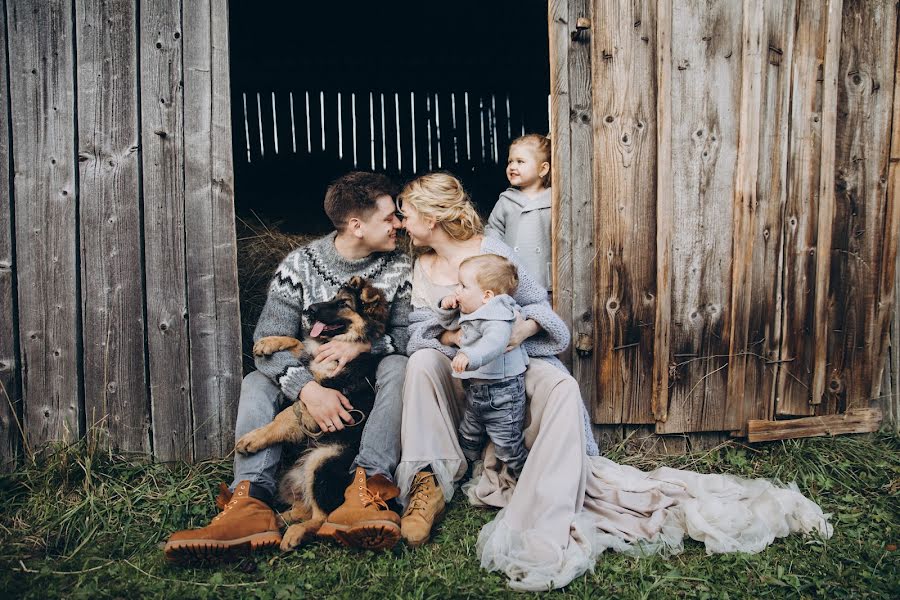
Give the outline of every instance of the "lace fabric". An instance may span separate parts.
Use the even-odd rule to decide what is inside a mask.
[[[648,473],[599,457],[591,457],[584,507],[571,520],[567,545],[561,546],[552,539],[552,533],[538,524],[527,530],[512,529],[505,508],[480,531],[477,548],[482,568],[503,572],[510,579],[509,586],[515,590],[536,591],[562,587],[592,568],[598,557],[607,549],[639,556],[653,554],[673,555],[683,551],[685,535],[706,545],[707,554],[731,552],[759,553],[776,539],[792,533],[816,534],[829,538],[834,531],[819,506],[801,494],[795,484],[784,485],[763,479],[749,480],[727,475],[703,474],[662,467]]]

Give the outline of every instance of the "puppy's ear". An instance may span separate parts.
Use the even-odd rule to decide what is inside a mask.
[[[359,292],[361,290],[365,287],[366,283],[365,279],[359,276],[354,276],[347,282],[346,287],[355,292]]]
[[[368,320],[386,324],[388,317],[388,304],[382,291],[371,285],[366,285],[360,292],[359,296],[362,303],[362,311]]]

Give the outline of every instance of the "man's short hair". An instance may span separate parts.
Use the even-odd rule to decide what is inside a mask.
[[[496,294],[506,294],[511,295],[515,294],[519,283],[517,266],[504,257],[493,254],[484,254],[466,258],[459,266],[470,265],[477,269],[475,278],[481,289],[492,291]]]
[[[327,189],[324,202],[324,210],[336,229],[340,232],[344,229],[351,218],[355,217],[363,219],[367,218],[376,209],[376,199],[385,195],[395,197],[398,189],[387,176],[377,173],[356,171],[345,174],[331,183]]]

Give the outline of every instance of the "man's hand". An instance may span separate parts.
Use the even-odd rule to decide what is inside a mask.
[[[337,366],[331,375],[332,377],[337,375],[346,365],[362,353],[371,351],[371,343],[355,342],[350,342],[334,340],[320,345],[315,353],[315,362],[324,363],[333,360],[337,361]]]
[[[457,308],[458,304],[458,300],[455,294],[450,294],[441,299],[440,306],[442,309],[449,310]]]
[[[510,340],[505,350],[507,352],[518,346],[527,339],[538,333],[541,330],[539,325],[534,320],[524,320],[518,312],[516,321],[513,325]]]
[[[442,333],[439,339],[440,343],[446,346],[459,346],[462,332],[463,330],[459,329],[454,331],[446,330]]]
[[[469,359],[463,352],[458,352],[452,361],[451,365],[454,372],[459,373],[464,372],[469,363]]]
[[[324,387],[312,380],[302,388],[299,398],[305,406],[322,431],[331,432],[342,430],[345,423],[353,423],[353,418],[348,411],[354,408],[346,397],[336,390]]]

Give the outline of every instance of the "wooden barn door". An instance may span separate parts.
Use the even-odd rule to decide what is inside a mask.
[[[118,450],[151,454],[162,461],[225,456],[231,450],[241,376],[240,329],[235,252],[228,59],[228,6],[226,0],[162,0],[140,3],[135,0],[0,0],[0,371],[0,469],[12,469],[21,450],[35,450],[50,441],[72,441],[88,433],[102,433],[101,442]]]
[[[806,0],[722,2],[691,0],[553,0],[550,6],[556,308],[572,324],[574,344],[567,358],[599,424],[651,424],[659,434],[706,431],[743,432],[749,419],[842,413],[878,397],[890,323],[900,213],[887,189],[898,173],[889,169],[897,55],[897,7],[894,0]]]

